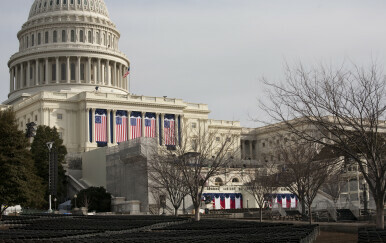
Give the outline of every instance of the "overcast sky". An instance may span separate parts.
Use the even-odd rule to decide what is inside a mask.
[[[120,50],[127,55],[131,62],[131,92],[138,95],[165,96],[182,99],[189,102],[204,103],[208,104],[211,111],[210,119],[240,120],[243,126],[254,127],[258,125],[249,119],[264,116],[258,109],[256,101],[265,95],[260,81],[263,76],[272,81],[281,81],[283,76],[283,65],[285,60],[289,63],[303,62],[307,65],[321,62],[338,65],[347,60],[360,64],[372,58],[384,62],[386,55],[386,1],[358,0],[267,0],[263,1],[257,0],[105,0],[111,18],[121,33]],[[0,101],[6,100],[9,89],[9,71],[7,65],[10,56],[18,50],[18,43],[16,35],[27,18],[33,0],[17,0],[7,1],[1,0],[0,17],[0,76],[2,84],[0,91]]]

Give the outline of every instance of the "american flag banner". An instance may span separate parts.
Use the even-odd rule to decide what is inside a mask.
[[[130,73],[130,66],[129,66],[127,71],[124,75],[123,78],[126,78]]]
[[[128,120],[127,111],[117,111],[116,114],[116,142],[119,143],[123,142],[128,140],[128,132],[127,128]]]
[[[156,137],[156,121],[155,114],[153,113],[146,113],[145,118],[145,137],[153,138]]]
[[[165,145],[176,145],[175,138],[175,122],[174,115],[165,115],[164,122],[164,135]]]
[[[95,141],[97,142],[101,142],[106,143],[107,141],[107,112],[106,110],[98,109],[97,109],[95,113]]]
[[[131,134],[130,139],[134,139],[138,138],[142,136],[142,120],[141,113],[139,112],[133,112],[131,113],[130,122],[130,130]]]

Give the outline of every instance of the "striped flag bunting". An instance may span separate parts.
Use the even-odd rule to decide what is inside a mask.
[[[164,122],[164,135],[165,145],[176,145],[175,138],[175,122],[174,115],[165,115]]]
[[[153,113],[146,113],[145,118],[145,137],[152,138],[156,137],[156,121],[155,114]]]
[[[95,113],[95,141],[98,142],[102,142],[106,143],[107,141],[107,115],[106,117],[107,112],[106,110],[98,109],[97,109]]]
[[[134,139],[138,138],[142,136],[142,120],[141,113],[139,112],[133,112],[131,113],[130,122],[130,130],[131,134],[130,139]]]
[[[129,140],[126,138],[128,138],[127,134],[128,134],[127,126],[128,122],[127,111],[117,111],[116,114],[116,142],[119,143]]]

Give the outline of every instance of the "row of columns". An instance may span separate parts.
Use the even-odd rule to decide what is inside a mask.
[[[116,137],[116,127],[114,124],[116,124],[116,112],[119,111],[115,109],[107,110],[107,143],[111,145],[111,136],[113,139],[113,144],[117,144]],[[160,145],[165,145],[164,129],[164,125],[165,113],[155,113],[156,117],[155,138],[160,139]],[[174,133],[176,146],[179,141],[179,136],[178,121],[181,120],[180,128],[181,132],[183,128],[182,120],[183,122],[183,116],[175,114],[175,122]],[[96,143],[95,136],[95,115],[96,109],[92,107],[91,112],[92,115],[91,120],[91,131],[92,143]],[[90,130],[89,123],[90,119],[89,114],[90,109],[86,109],[86,114],[85,112],[87,124],[86,130],[87,134],[86,138],[86,142],[90,142]],[[141,128],[141,137],[145,137],[145,116],[147,112],[141,112],[142,117]],[[128,125],[127,123],[128,131],[127,135],[128,137],[128,141],[131,137],[131,130],[130,115],[132,111],[126,110],[128,117]],[[113,115],[113,124],[109,124],[111,120],[111,111]],[[111,125],[113,125],[113,137],[111,131]],[[159,127],[161,118],[162,124],[161,128]],[[159,136],[161,132],[161,137]]]
[[[254,151],[253,150],[253,143],[256,141],[252,140],[241,140],[241,145],[242,151],[241,157],[242,155],[242,159],[249,159],[249,158],[253,160],[254,159],[256,159],[254,155],[255,155]],[[246,151],[247,145],[249,148],[248,154]],[[256,149],[256,146],[255,147]]]
[[[20,89],[51,83],[51,84],[56,83],[56,84],[63,83],[61,72],[63,61],[60,63],[60,57],[55,57],[53,61],[46,57],[42,63],[41,58],[13,65],[10,69],[10,92]],[[124,73],[127,69],[127,65],[117,62],[104,59],[87,57],[85,62],[83,62],[84,66],[84,79],[81,79],[81,71],[82,57],[78,56],[77,55],[75,63],[75,82],[79,84],[84,80],[84,83],[112,86],[128,90],[127,82],[127,78],[123,78]],[[65,70],[66,76],[65,83],[71,83],[71,67],[70,56],[67,56],[65,62],[66,72]],[[55,71],[55,80],[50,76],[54,71],[52,68],[52,64],[56,64]],[[35,69],[31,69],[34,64]],[[111,61],[113,65],[109,65]]]

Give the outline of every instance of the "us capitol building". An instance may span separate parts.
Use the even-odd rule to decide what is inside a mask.
[[[146,152],[140,144],[147,143],[150,137],[160,145],[178,145],[183,127],[204,127],[209,131],[219,132],[219,139],[225,139],[229,132],[239,136],[240,157],[244,168],[252,167],[261,161],[272,160],[275,146],[263,146],[271,145],[276,133],[268,128],[241,128],[240,123],[236,121],[210,120],[208,116],[210,112],[206,104],[190,103],[180,99],[161,97],[138,96],[131,94],[127,74],[131,62],[119,49],[120,33],[109,17],[105,2],[101,0],[34,0],[28,18],[17,35],[19,42],[19,51],[12,55],[8,63],[10,91],[7,99],[0,108],[12,107],[15,111],[20,130],[24,130],[27,123],[35,122],[39,125],[56,127],[68,151],[68,174],[70,189],[70,195],[90,186],[103,186],[114,196],[113,210],[147,213],[155,203],[147,185],[148,181],[146,171],[140,163],[146,160]],[[211,180],[205,192],[216,196],[215,208],[234,206],[239,208],[256,207],[253,197],[242,190],[243,180],[241,171],[229,169],[227,173]],[[290,208],[297,203],[293,196],[289,199],[289,193],[281,189],[282,197],[291,201],[287,204]],[[72,161],[81,161],[80,166],[72,166]],[[358,197],[360,190],[351,192]],[[169,135],[176,139],[167,139]],[[189,201],[185,207],[189,209]]]

